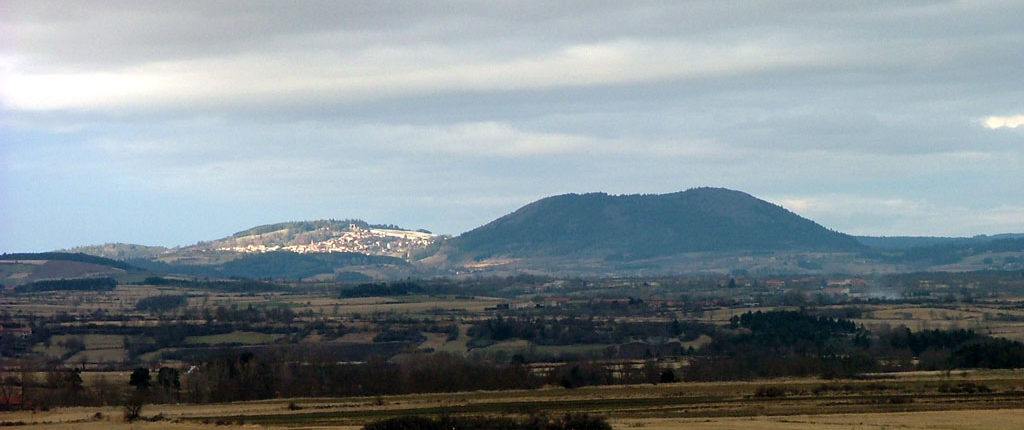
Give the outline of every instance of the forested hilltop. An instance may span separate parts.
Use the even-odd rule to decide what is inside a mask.
[[[539,200],[481,227],[465,233],[449,241],[454,254],[464,258],[570,256],[632,260],[690,252],[721,251],[858,251],[866,248],[850,236],[826,229],[779,206],[738,191],[719,188],[697,188],[672,194],[615,196],[602,193],[560,195]]]

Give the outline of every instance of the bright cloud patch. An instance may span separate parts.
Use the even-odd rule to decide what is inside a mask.
[[[96,72],[76,71],[38,74],[27,65],[0,63],[0,94],[0,104],[15,110],[38,111],[70,109],[149,108],[206,105],[292,104],[326,100],[356,102],[407,96],[467,91],[510,91],[652,82],[663,80],[709,78],[833,62],[815,46],[795,45],[778,41],[751,41],[743,43],[672,41],[653,39],[626,39],[550,47],[510,58],[503,56],[460,55],[459,48],[432,46],[411,48],[374,46],[361,51],[301,49],[285,54],[278,52],[248,53],[188,59],[176,59],[142,62],[126,67],[110,67]]]
[[[1006,204],[982,207],[978,206],[952,205],[924,198],[916,199],[890,198],[848,194],[824,194],[820,195],[768,197],[769,201],[776,202],[800,215],[845,233],[858,235],[909,236],[970,236],[983,233],[1010,232],[1019,230],[1019,219],[1024,207],[1013,204]]]
[[[984,119],[984,125],[990,129],[1009,128],[1016,128],[1024,125],[1024,115],[1014,115],[1012,116],[989,116]]]

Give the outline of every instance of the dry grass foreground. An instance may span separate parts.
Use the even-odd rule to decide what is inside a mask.
[[[964,372],[952,375],[939,372],[916,372],[882,375],[866,380],[827,381],[814,378],[791,378],[751,381],[586,387],[571,390],[555,387],[532,390],[448,393],[341,398],[301,398],[199,405],[174,404],[146,405],[141,413],[145,417],[162,416],[161,421],[124,423],[120,407],[57,408],[46,412],[21,411],[0,413],[0,426],[20,429],[357,429],[367,422],[398,415],[423,414],[524,415],[532,413],[560,414],[579,411],[606,415],[616,429],[888,429],[1024,429],[1024,371],[1007,370]],[[962,384],[987,387],[985,391],[953,392],[945,388]],[[765,388],[774,388],[778,397],[764,397]]]
[[[635,419],[617,419],[611,421],[614,429],[668,430],[673,429],[704,429],[715,430],[738,429],[788,430],[909,429],[934,430],[944,429],[971,430],[1007,430],[1024,428],[1024,409],[992,410],[930,411],[925,412],[776,416],[677,419],[669,418]],[[254,424],[206,424],[199,422],[183,421],[139,422],[127,423],[120,420],[120,412],[105,407],[101,412],[107,412],[105,417],[98,419],[91,418],[97,409],[89,407],[87,412],[77,408],[64,412],[57,412],[38,421],[40,414],[0,413],[0,421],[10,423],[24,420],[28,425],[8,427],[12,429],[97,430],[105,429],[125,430],[284,429],[360,429],[359,425],[321,426],[266,426]]]
[[[904,413],[874,413],[819,415],[769,416],[703,419],[641,419],[635,420],[625,419],[612,421],[613,428],[621,429],[667,430],[672,429],[704,429],[715,430],[738,429],[775,430],[803,430],[808,429],[823,430],[876,429],[967,430],[999,430],[1024,429],[1024,409],[1004,409],[1000,410],[973,410],[910,412]]]

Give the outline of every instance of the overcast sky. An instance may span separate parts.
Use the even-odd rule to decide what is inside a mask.
[[[666,193],[701,186],[730,187],[776,203],[834,230],[867,235],[969,235],[1024,231],[1024,2],[972,0],[957,2],[838,1],[387,2],[74,1],[0,0],[0,251],[40,251],[109,241],[174,246],[223,236],[259,224],[291,220],[351,217],[456,235],[540,198],[569,192]]]

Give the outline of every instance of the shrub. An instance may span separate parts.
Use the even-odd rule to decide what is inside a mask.
[[[140,418],[144,402],[142,396],[138,395],[128,396],[123,406],[124,412],[124,420],[128,422],[132,422]]]
[[[755,391],[755,397],[767,397],[771,398],[778,397],[782,397],[786,395],[786,391],[784,388],[775,386],[759,386]]]
[[[664,383],[669,383],[676,382],[677,380],[675,373],[672,369],[666,368],[661,373],[659,378],[659,382]]]

